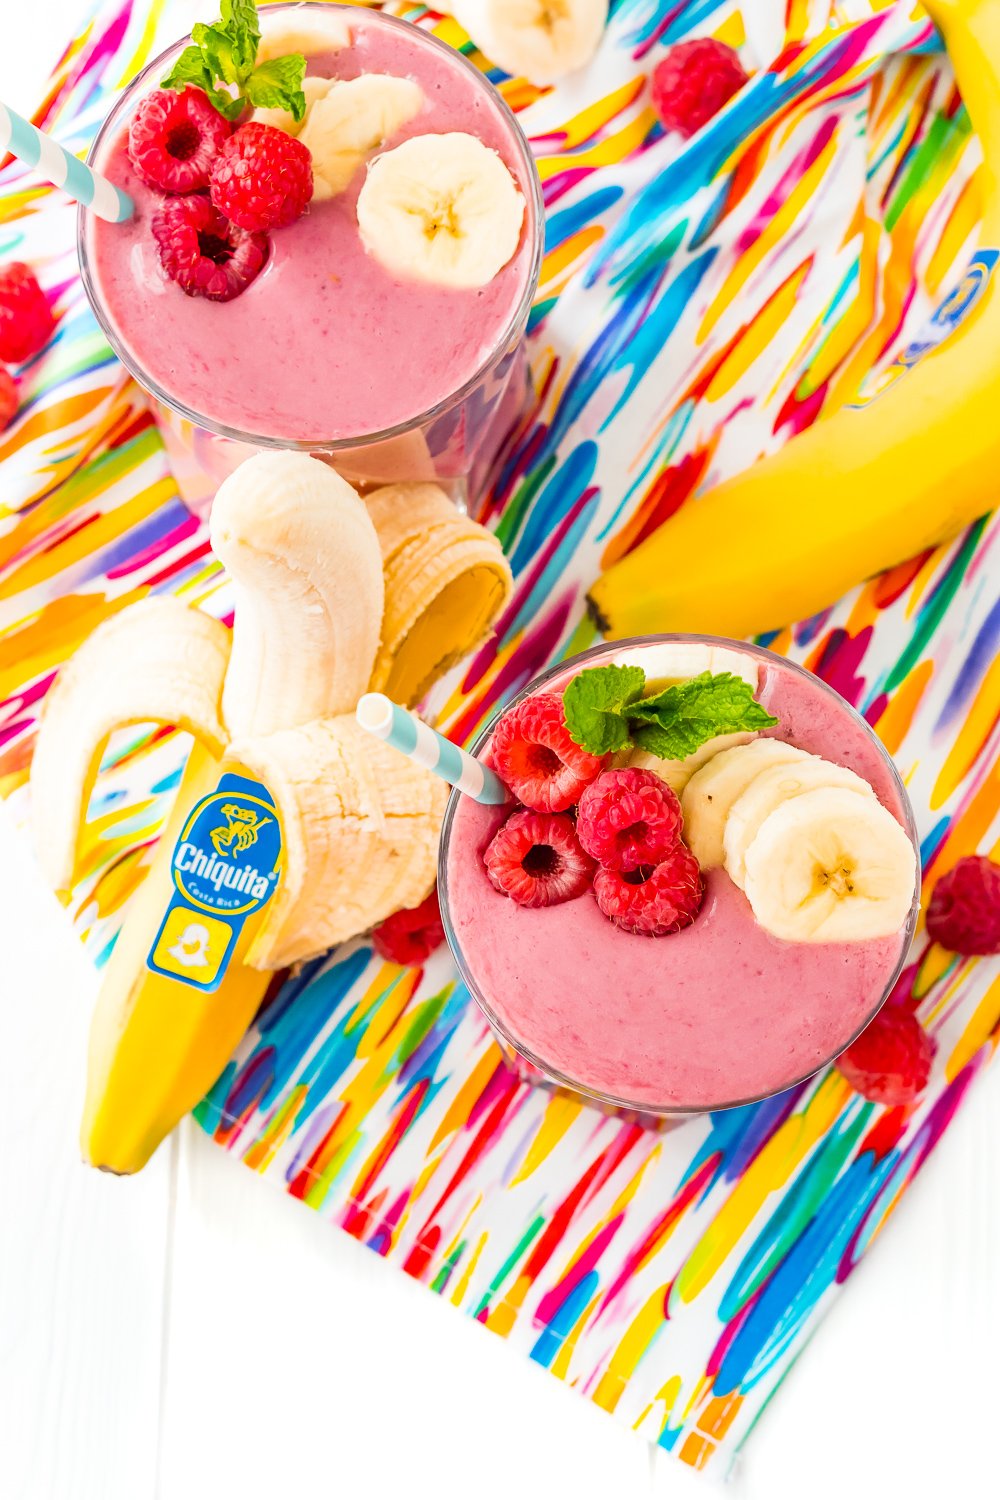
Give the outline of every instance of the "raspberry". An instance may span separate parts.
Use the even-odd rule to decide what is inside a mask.
[[[274,127],[251,121],[239,128],[223,146],[212,169],[210,193],[213,204],[236,224],[249,231],[260,231],[287,226],[301,215],[313,194],[312,158],[308,148],[295,138]]]
[[[0,267],[0,360],[19,363],[36,354],[45,344],[53,331],[55,323],[49,304],[30,267],[18,260]]]
[[[141,101],[130,123],[128,138],[128,156],[141,178],[150,186],[172,194],[186,194],[208,187],[212,163],[231,131],[231,125],[212,105],[204,92],[195,86],[188,86],[180,91],[166,89],[154,90]]]
[[[969,856],[962,859],[936,882],[926,914],[926,931],[933,940],[952,952],[968,955],[1000,954],[1000,866],[984,856]]]
[[[671,46],[652,73],[651,88],[653,108],[666,130],[678,132],[688,139],[714,116],[744,84],[748,77],[737,53],[730,47],[712,38],[699,38]]]
[[[232,224],[217,211],[205,194],[167,199],[152,217],[151,226],[163,271],[190,296],[199,296],[218,301],[227,301],[239,295],[256,277],[267,259],[268,243],[266,235],[250,233]]]
[[[703,884],[697,860],[679,840],[668,855],[655,866],[643,865],[631,873],[600,868],[594,878],[594,892],[600,910],[625,932],[658,937],[672,934],[691,924],[697,915],[703,899]]]
[[[15,379],[5,365],[0,365],[0,433],[7,428],[17,413],[19,403]]]
[[[562,812],[573,806],[585,789],[601,772],[606,761],[581,749],[571,738],[565,724],[562,700],[557,694],[541,693],[524,700],[501,718],[493,735],[491,750],[496,770],[523,804],[538,812]]]
[[[495,888],[522,906],[538,907],[556,904],[578,897],[590,887],[594,864],[580,847],[571,817],[564,815],[520,811],[513,814],[494,837],[483,858],[487,873]]]
[[[899,1005],[886,1005],[836,1062],[836,1067],[851,1086],[864,1097],[876,1103],[900,1105],[914,1101],[927,1085],[935,1049],[933,1042],[912,1012]]]
[[[421,904],[412,909],[398,911],[374,928],[372,934],[373,945],[382,958],[401,965],[421,966],[444,939],[444,932],[435,888]]]
[[[612,870],[629,872],[643,865],[656,866],[668,856],[679,839],[682,817],[679,801],[672,789],[653,772],[634,767],[604,771],[580,796],[577,818],[577,834],[583,848],[601,864]]]

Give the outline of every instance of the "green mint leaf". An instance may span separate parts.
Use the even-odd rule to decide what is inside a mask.
[[[227,32],[217,25],[210,26],[198,22],[192,28],[192,39],[203,55],[214,79],[233,84],[239,81],[233,54],[232,40]]]
[[[296,122],[301,121],[305,115],[306,101],[302,86],[305,73],[306,61],[302,54],[288,54],[264,63],[257,67],[246,81],[245,90],[246,97],[255,108],[280,108],[290,112]]]
[[[220,28],[229,36],[232,64],[236,76],[231,81],[243,84],[253,70],[260,39],[260,31],[255,0],[221,0],[220,13]]]
[[[565,690],[563,702],[566,724],[572,740],[591,754],[603,755],[626,748],[630,742],[628,717],[645,684],[645,675],[642,667],[609,665],[605,667],[586,669],[571,681]]]
[[[213,74],[200,47],[196,46],[188,46],[179,56],[170,72],[162,81],[163,87],[180,90],[189,85],[195,85],[208,93],[212,92]]]
[[[632,704],[627,711],[631,736],[637,745],[665,759],[684,759],[717,735],[756,731],[773,726],[779,721],[754,700],[752,687],[743,679],[730,673],[712,674],[706,672],[688,681],[669,687],[656,696]]]

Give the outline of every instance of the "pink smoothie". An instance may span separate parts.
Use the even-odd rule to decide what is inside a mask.
[[[466,969],[504,1033],[543,1067],[584,1088],[636,1107],[694,1110],[720,1108],[782,1090],[827,1063],[868,1022],[901,960],[904,935],[839,945],[784,942],[758,927],[748,901],[723,870],[708,871],[704,904],[693,925],[669,937],[653,938],[625,933],[603,916],[591,892],[558,906],[526,909],[494,890],[485,872],[481,855],[506,814],[462,798],[453,823],[447,863],[447,907]],[[769,734],[852,769],[869,782],[882,802],[905,825],[906,819],[897,784],[875,739],[833,692],[771,656],[762,669],[757,697],[780,722]],[[545,688],[558,691],[575,672],[575,667]]]
[[[109,225],[89,215],[87,247],[99,298],[107,317],[145,380],[201,418],[241,433],[298,442],[337,442],[384,430],[415,418],[459,390],[510,337],[531,275],[534,231],[531,200],[515,135],[490,89],[460,58],[411,27],[388,24],[379,14],[350,8],[351,46],[308,60],[308,72],[346,80],[372,71],[411,78],[426,94],[422,111],[385,144],[388,150],[412,135],[461,131],[475,135],[501,155],[527,200],[519,251],[487,286],[470,291],[396,279],[363,249],[354,209],[365,176],[363,167],[345,192],[331,201],[313,204],[296,223],[272,233],[268,265],[242,295],[225,304],[188,296],[161,271],[148,220],[163,199],[135,174],[126,153],[128,118],[103,144],[95,165],[136,200],[137,214],[127,225]],[[148,82],[154,88],[169,68],[165,63]]]

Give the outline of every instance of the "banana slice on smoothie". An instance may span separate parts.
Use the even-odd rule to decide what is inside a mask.
[[[266,9],[259,14],[261,36],[256,56],[257,65],[288,54],[300,53],[308,57],[339,51],[351,43],[350,27],[342,17],[332,14],[321,16],[300,11],[275,14]]]
[[[777,739],[759,738],[750,743],[725,750],[714,756],[691,777],[681,794],[685,839],[703,869],[720,868],[724,863],[724,836],[726,824],[732,806],[760,772],[776,766],[808,758],[807,752]]]
[[[844,787],[828,787],[806,792],[781,805],[764,820],[745,855],[745,892],[759,925],[777,937],[791,942],[846,943],[889,937],[901,931],[911,908],[917,873],[915,851],[903,828],[875,797]]]
[[[477,46],[492,61],[512,76],[521,76],[538,85],[547,85],[581,68],[593,57],[601,40],[608,15],[608,0],[454,0],[453,15]]]
[[[745,882],[745,856],[766,818],[784,803],[805,793],[824,788],[844,787],[864,796],[875,796],[869,783],[850,769],[817,756],[776,765],[756,775],[730,808],[723,832],[724,865],[731,879],[742,889]]]
[[[357,219],[365,247],[386,269],[399,276],[455,288],[471,289],[487,285],[513,256],[518,248],[526,201],[500,155],[465,132],[417,135],[374,159],[357,201]]]
[[[342,193],[363,163],[403,126],[418,115],[424,103],[424,91],[411,79],[385,74],[371,73],[337,84],[313,104],[298,137],[309,150],[313,158],[314,199],[321,201]]]
[[[298,137],[305,127],[312,106],[338,84],[337,79],[314,76],[308,76],[303,80],[302,89],[306,102],[306,110],[301,121],[296,121],[290,112],[280,108],[261,107],[254,110],[250,118],[254,122],[268,125],[281,130],[292,136]]]

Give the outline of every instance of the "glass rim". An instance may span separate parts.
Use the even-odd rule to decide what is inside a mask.
[[[834,688],[802,665],[764,647],[730,638],[702,634],[664,633],[601,643],[551,665],[495,710],[470,747],[470,754],[477,755],[492,734],[500,716],[572,667],[581,667],[596,657],[661,644],[691,644],[728,647],[789,669],[819,688],[856,722],[879,752],[896,792],[903,815],[903,826],[916,855],[917,873],[909,915],[900,931],[900,954],[886,985],[861,1024],[836,1050],[817,1065],[776,1089],[719,1103],[688,1105],[657,1105],[609,1094],[579,1081],[549,1063],[516,1038],[497,1016],[479,987],[467,963],[453,925],[448,897],[447,862],[455,816],[464,794],[453,787],[447,803],[440,836],[437,872],[437,889],[444,933],[463,982],[499,1040],[520,1058],[558,1086],[601,1107],[662,1118],[694,1116],[753,1105],[794,1089],[821,1073],[862,1034],[886,1002],[904,968],[913,939],[920,908],[920,844],[911,802],[893,757],[861,714]]]
[[[460,387],[439,402],[390,427],[353,437],[324,440],[297,440],[247,432],[211,419],[167,392],[142,369],[107,315],[93,275],[87,248],[88,211],[83,204],[77,206],[76,247],[82,285],[92,311],[111,349],[133,378],[156,400],[162,402],[176,415],[215,436],[258,448],[285,449],[329,456],[370,448],[402,437],[433,422],[461,404],[523,336],[539,280],[544,247],[544,203],[539,175],[528,140],[512,110],[487,77],[458,50],[409,20],[364,7],[365,15],[389,26],[417,33],[425,44],[444,53],[477,80],[477,85],[486,91],[511,134],[525,181],[521,184],[530,214],[531,258],[524,290],[512,315],[493,348]],[[103,121],[88,150],[85,161],[94,168],[100,148],[149,77],[191,41],[189,33],[175,41],[153,58],[125,85]],[[265,16],[287,10],[316,11],[326,15],[339,10],[357,13],[357,5],[329,3],[325,0],[287,0],[265,7]]]

